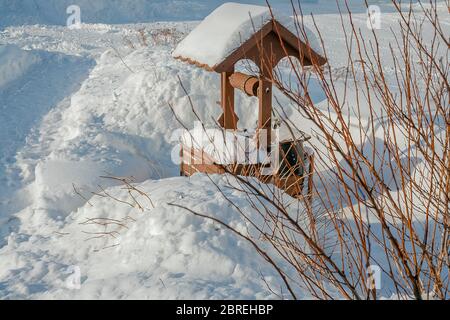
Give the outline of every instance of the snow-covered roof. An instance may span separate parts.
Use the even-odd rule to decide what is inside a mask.
[[[293,18],[284,16],[274,11],[271,13],[269,7],[265,6],[249,5],[229,2],[222,5],[216,9],[208,16],[183,40],[179,44],[173,53],[173,57],[192,62],[213,69],[222,62],[274,18],[279,23],[293,34],[299,35]],[[306,30],[309,46],[317,53],[322,52],[313,34],[308,30]]]

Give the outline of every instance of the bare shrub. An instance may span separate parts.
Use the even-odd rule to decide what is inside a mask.
[[[185,35],[185,33],[175,28],[165,27],[160,28],[150,29],[144,28],[140,28],[136,30],[134,35],[130,36],[128,35],[123,37],[123,42],[125,46],[135,51],[138,48],[142,48],[154,46],[175,46]]]
[[[101,176],[100,178],[113,182],[119,185],[121,189],[126,191],[127,197],[116,197],[101,185],[97,185],[98,191],[89,191],[89,195],[85,194],[73,184],[74,194],[84,200],[89,206],[94,207],[93,201],[88,199],[93,197],[106,198],[118,203],[128,206],[137,210],[142,213],[155,207],[150,195],[139,189],[136,185],[134,177],[118,177],[110,175],[108,176]],[[89,241],[99,239],[104,239],[106,244],[110,240],[114,241],[114,244],[103,247],[102,250],[120,245],[120,239],[122,232],[128,229],[130,224],[137,221],[131,215],[127,215],[119,219],[114,219],[106,217],[88,217],[79,223],[84,228],[81,232],[87,235],[85,241]]]
[[[151,31],[150,34],[153,44],[158,45],[168,45],[173,46],[177,44],[185,35],[184,33],[180,31],[175,28],[159,28],[161,29],[156,29]]]
[[[392,294],[399,299],[447,299],[449,294],[449,240],[450,140],[448,39],[441,25],[435,2],[422,9],[422,21],[411,6],[405,11],[393,0],[399,18],[398,30],[393,30],[395,42],[390,44],[388,56],[381,54],[379,34],[372,30],[369,40],[356,28],[351,13],[341,16],[344,44],[349,58],[347,67],[333,70],[332,66],[303,68],[290,56],[289,63],[294,71],[295,82],[286,83],[276,71],[270,80],[287,96],[302,116],[313,124],[315,135],[309,147],[315,150],[317,172],[313,187],[314,192],[312,205],[305,199],[288,199],[278,190],[266,187],[255,179],[243,178],[228,170],[229,186],[241,192],[260,217],[242,211],[237,204],[229,202],[247,221],[251,230],[247,235],[227,225],[216,215],[196,211],[179,203],[172,204],[200,217],[210,219],[225,226],[251,243],[260,254],[276,268],[292,298],[297,298],[299,293],[306,292],[312,297],[320,299],[376,299],[381,296],[374,284],[372,265],[379,267],[383,278],[382,287],[384,296]],[[314,104],[308,83],[313,72],[328,100],[328,110],[318,109]],[[302,15],[293,7],[300,38],[308,39]],[[337,85],[339,81],[355,94],[353,100],[338,90]],[[280,113],[280,117],[290,127],[300,129],[298,124]],[[353,128],[348,117],[342,112],[347,108],[355,113]],[[424,23],[433,29],[432,39],[423,35]],[[324,48],[320,29],[316,24],[316,31]],[[392,72],[387,74],[385,65],[391,66]],[[359,116],[363,113],[367,119],[364,123]]]

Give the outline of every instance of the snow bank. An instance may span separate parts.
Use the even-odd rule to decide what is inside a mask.
[[[38,56],[29,51],[25,51],[16,46],[12,45],[0,45],[0,89],[3,89],[7,84],[20,77],[24,74],[36,63],[40,60]]]
[[[0,298],[55,299],[247,299],[271,299],[278,298],[267,289],[266,281],[278,293],[281,283],[276,271],[263,260],[249,244],[218,224],[194,216],[185,210],[168,204],[173,203],[185,206],[197,212],[218,218],[244,232],[249,228],[231,203],[253,216],[256,212],[240,193],[226,187],[224,192],[231,202],[225,199],[208,177],[200,175],[190,178],[175,178],[146,182],[136,186],[141,190],[147,192],[153,202],[138,196],[138,200],[144,208],[144,212],[108,198],[95,197],[65,219],[58,223],[28,209],[20,213],[19,218],[40,224],[31,237],[23,233],[13,233],[9,236],[7,245],[0,249],[0,280],[6,290],[0,290]],[[84,222],[94,218],[105,218],[120,221],[124,227],[111,225],[106,228]],[[117,187],[107,190],[111,195],[123,200],[130,200],[126,190]],[[74,270],[79,270],[80,288],[68,285],[68,278],[74,275]],[[96,237],[96,233],[106,230],[116,232],[114,237]],[[213,176],[212,180],[220,185],[224,183],[221,176]]]
[[[298,34],[294,19],[275,12],[271,13],[270,9],[266,6],[247,5],[229,2],[224,4],[216,9],[201,22],[177,47],[173,53],[173,56],[190,60],[205,64],[212,68],[222,62],[232,53],[275,17],[274,18],[281,24],[291,31],[294,35]],[[321,49],[311,32],[307,30],[308,42],[311,46],[313,50],[319,53]]]

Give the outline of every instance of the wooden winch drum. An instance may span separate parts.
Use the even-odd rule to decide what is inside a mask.
[[[248,95],[251,96],[258,96],[259,80],[257,77],[238,72],[236,72],[231,75],[229,79],[230,81],[231,86],[244,92]]]

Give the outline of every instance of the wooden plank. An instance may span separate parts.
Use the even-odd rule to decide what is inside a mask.
[[[309,172],[303,176],[298,176],[293,173],[285,177],[281,177],[280,175],[266,176],[260,175],[263,164],[232,164],[224,166],[219,164],[213,163],[213,158],[204,151],[184,146],[182,148],[183,156],[181,166],[182,175],[190,176],[196,173],[217,174],[225,174],[227,171],[240,176],[244,176],[255,177],[263,183],[274,185],[288,194],[293,197],[298,197],[303,194],[303,188],[306,177],[308,179],[306,199],[311,202],[312,198],[313,188],[314,154],[309,155]]]
[[[314,153],[313,153],[309,155],[309,167],[308,184],[308,188],[307,192],[308,192],[307,196],[309,201],[311,202],[312,201],[313,191],[313,178],[315,167],[315,160]]]
[[[223,112],[222,116],[218,120],[219,124],[225,129],[233,129],[233,130],[237,129],[237,125],[238,119],[237,115],[235,114],[234,99],[234,88],[230,82],[230,76],[234,73],[234,69],[227,72],[221,72],[221,104]]]
[[[268,151],[270,151],[271,139],[271,124],[272,102],[272,83],[264,78],[261,78],[260,81],[259,91],[258,95],[259,99],[258,129],[259,133],[258,140],[258,149],[264,140],[263,135],[265,135],[265,141]]]

